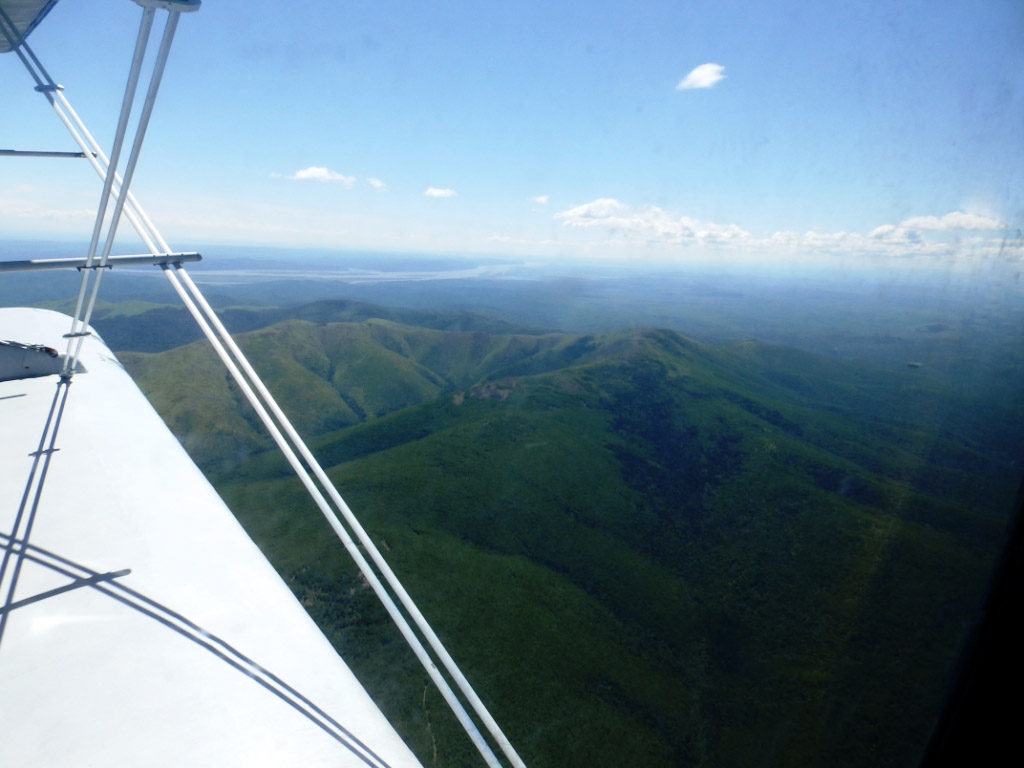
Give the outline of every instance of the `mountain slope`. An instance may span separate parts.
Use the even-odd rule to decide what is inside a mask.
[[[315,323],[304,320],[289,320],[238,336],[238,342],[301,432],[315,435],[434,398],[443,390],[467,386],[502,372],[521,370],[546,370],[562,365],[583,353],[587,337],[562,334],[530,335],[492,335],[477,331],[443,331],[397,324],[386,320],[370,319],[357,323]],[[121,351],[119,357],[200,465],[212,471],[236,465],[238,458],[268,445],[267,439],[205,340],[155,354]],[[167,386],[167,381],[189,381],[188,387]]]
[[[531,766],[708,765],[901,765],[914,761],[928,733],[999,542],[1015,478],[1003,449],[944,427],[934,415],[944,396],[903,377],[761,345],[704,346],[672,332],[640,329],[605,335],[497,335],[437,331],[378,320],[320,325],[294,320],[242,335],[240,342],[313,442],[314,450]],[[192,345],[151,356],[128,356],[126,361],[178,433],[205,449],[208,469],[243,462],[217,482],[229,504],[427,765],[473,765],[472,752],[321,519],[274,454],[244,455],[261,447],[223,377],[206,371],[202,347]],[[176,398],[168,384],[174,370],[185,373],[216,408],[194,396]],[[233,459],[209,435],[210,429],[236,446]]]

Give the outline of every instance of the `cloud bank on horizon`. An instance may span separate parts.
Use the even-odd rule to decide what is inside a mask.
[[[990,256],[998,253],[1016,260],[1024,259],[1018,237],[1009,238],[1009,224],[999,218],[961,211],[953,211],[941,216],[930,215],[910,217],[896,224],[879,225],[866,234],[858,232],[777,231],[760,237],[735,224],[720,224],[668,212],[658,206],[631,206],[613,198],[599,198],[554,214],[553,218],[566,227],[595,230],[606,235],[601,245],[630,244],[652,248],[662,257],[684,257],[686,248],[701,248],[704,252],[713,251],[721,257],[777,255],[802,256],[806,258],[845,256],[876,258],[942,257],[972,255]]]
[[[906,219],[899,224],[899,228],[934,230],[1000,230],[1008,228],[1008,224],[1002,220],[970,213],[955,211],[941,217],[929,216],[919,216]]]

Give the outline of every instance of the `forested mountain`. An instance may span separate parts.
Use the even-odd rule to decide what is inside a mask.
[[[242,346],[323,463],[530,766],[904,765],[913,762],[927,738],[1001,540],[1020,447],[1006,430],[1012,405],[966,403],[914,378],[915,371],[890,372],[754,342],[705,346],[670,330],[638,329],[595,335],[487,331],[469,317],[390,318],[322,305],[239,336]],[[474,765],[477,758],[317,512],[262,436],[203,341],[156,353],[122,352],[119,356],[292,588],[427,765]]]
[[[365,302],[337,299],[324,299],[319,301],[285,306],[229,306],[220,311],[221,320],[232,333],[250,331],[292,319],[321,323],[336,322],[356,322],[370,318],[386,320],[440,330],[481,331],[491,333],[507,333],[519,331],[538,332],[535,327],[513,324],[498,318],[465,311],[389,307]],[[121,351],[159,352],[177,347],[202,338],[202,332],[184,307],[137,301],[98,302],[93,322],[110,348]],[[46,307],[70,313],[75,305],[73,299],[42,302]]]

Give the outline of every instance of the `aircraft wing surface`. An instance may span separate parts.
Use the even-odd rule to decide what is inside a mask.
[[[36,27],[57,2],[57,0],[0,0],[0,10],[8,16],[17,32],[23,39]],[[0,53],[12,51],[11,45],[4,36],[0,35]]]
[[[67,386],[54,374],[0,381],[0,654],[0,762],[6,765],[65,766],[416,766],[420,765],[101,340],[95,335],[86,337],[78,370]],[[59,349],[71,318],[42,309],[0,309],[0,338]]]

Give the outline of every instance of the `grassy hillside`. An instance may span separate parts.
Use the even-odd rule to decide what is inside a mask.
[[[1009,467],[1020,445],[990,438],[990,425],[1006,415],[995,406],[972,403],[972,419],[954,418],[965,406],[904,373],[883,372],[758,343],[706,346],[669,331],[635,330],[603,335],[503,334],[415,327],[384,319],[338,322],[293,319],[241,335],[239,341],[302,431],[314,435],[314,450],[530,766],[906,765],[914,762],[940,705],[962,639],[976,613],[1017,478]],[[239,408],[238,395],[202,345],[193,344],[156,354],[121,355],[157,408],[216,482],[234,511],[426,765],[476,765],[478,759],[327,527]]]

